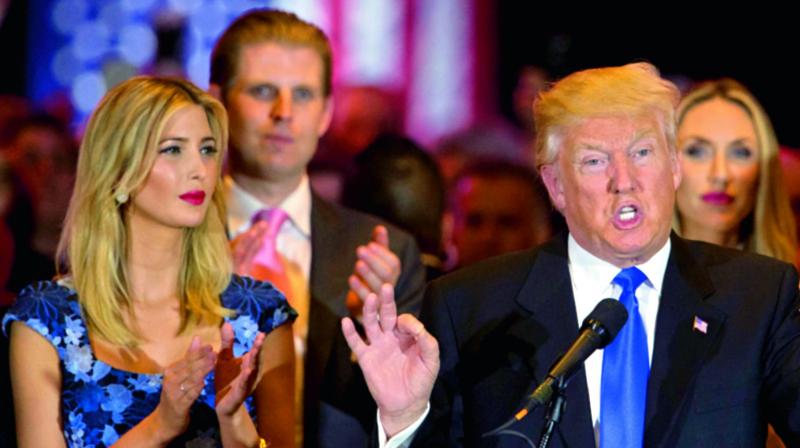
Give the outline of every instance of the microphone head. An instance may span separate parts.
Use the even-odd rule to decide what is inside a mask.
[[[602,344],[597,348],[602,348],[608,345],[616,336],[619,331],[627,321],[628,313],[624,305],[617,300],[610,298],[606,298],[599,302],[593,311],[584,320],[581,329],[590,328],[598,333],[602,340]]]

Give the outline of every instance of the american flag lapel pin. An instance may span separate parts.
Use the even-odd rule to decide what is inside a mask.
[[[695,315],[693,322],[692,330],[695,331],[705,334],[707,334],[708,330],[708,323],[699,317]]]

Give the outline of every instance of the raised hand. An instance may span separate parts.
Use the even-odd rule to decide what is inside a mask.
[[[189,411],[192,405],[200,395],[205,385],[205,378],[214,367],[216,358],[211,345],[201,345],[199,338],[194,336],[184,358],[167,367],[164,371],[160,401],[155,412],[157,416],[158,424],[165,433],[173,437],[182,433],[186,428],[189,422]]]
[[[360,317],[364,300],[371,293],[378,294],[382,285],[386,283],[395,286],[400,276],[402,266],[399,258],[390,250],[388,231],[385,226],[379,225],[373,229],[372,239],[368,244],[357,247],[356,251],[357,257],[353,272],[348,279],[350,290],[347,297],[347,305],[351,315],[357,318]]]
[[[250,350],[241,357],[236,358],[233,352],[234,332],[232,326],[226,322],[221,329],[221,348],[217,358],[215,371],[216,409],[218,414],[225,416],[231,416],[241,407],[245,400],[254,390],[263,373],[261,368],[262,362],[261,349],[265,337],[264,333],[259,332]]]
[[[262,247],[264,238],[267,238],[268,226],[267,222],[262,220],[257,222],[231,242],[233,256],[234,270],[237,274],[250,276],[256,279],[269,282],[291,300],[292,291],[291,282],[283,266],[266,266],[256,262],[256,257]]]
[[[253,271],[253,261],[261,246],[261,242],[265,236],[268,229],[268,224],[264,221],[259,221],[252,226],[246,231],[237,236],[231,243],[231,247],[233,256],[234,270],[237,273],[247,275]]]
[[[363,307],[363,325],[367,339],[363,340],[357,332],[351,318],[342,319],[342,330],[349,346],[355,354],[366,379],[370,392],[380,411],[381,421],[389,438],[413,423],[424,413],[439,369],[439,350],[437,340],[426,331],[422,323],[409,313],[398,317],[392,285],[384,284],[380,290],[380,295],[368,294]]]

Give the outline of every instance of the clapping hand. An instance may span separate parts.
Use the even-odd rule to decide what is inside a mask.
[[[192,405],[200,395],[205,385],[205,378],[215,366],[216,357],[210,345],[201,345],[199,338],[195,336],[191,341],[189,348],[183,358],[165,369],[163,378],[161,395],[156,414],[159,418],[160,426],[165,429],[166,433],[174,437],[182,433],[186,428],[189,422],[189,411]]]
[[[232,326],[226,322],[221,329],[221,348],[217,358],[215,370],[216,410],[219,415],[230,416],[234,414],[254,390],[263,373],[261,367],[262,363],[261,348],[264,342],[265,334],[259,332],[255,339],[251,348],[247,353],[240,357],[235,357],[233,352],[234,332]]]
[[[350,290],[347,297],[347,306],[350,311],[350,315],[356,318],[360,318],[364,301],[370,293],[378,294],[382,285],[387,283],[395,287],[402,271],[400,259],[390,250],[388,230],[383,225],[377,225],[373,230],[372,240],[367,244],[357,247],[356,252],[357,258],[353,272],[348,279]]]

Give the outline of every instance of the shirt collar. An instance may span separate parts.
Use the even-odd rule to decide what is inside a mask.
[[[257,211],[269,207],[254,196],[237,185],[231,176],[225,176],[224,181],[225,194],[228,210],[228,218],[229,230],[233,237],[246,230],[250,227],[250,219]],[[312,196],[308,176],[304,173],[299,184],[278,206],[286,212],[292,225],[300,231],[304,236],[309,237],[311,232],[310,223]]]
[[[587,286],[599,291],[608,286],[621,269],[610,263],[597,257],[579,245],[570,233],[568,240],[568,255],[571,272],[584,281],[591,283]],[[649,284],[660,294],[671,248],[671,240],[668,238],[665,244],[647,261],[637,266],[647,277]],[[586,284],[581,282],[582,286]]]

